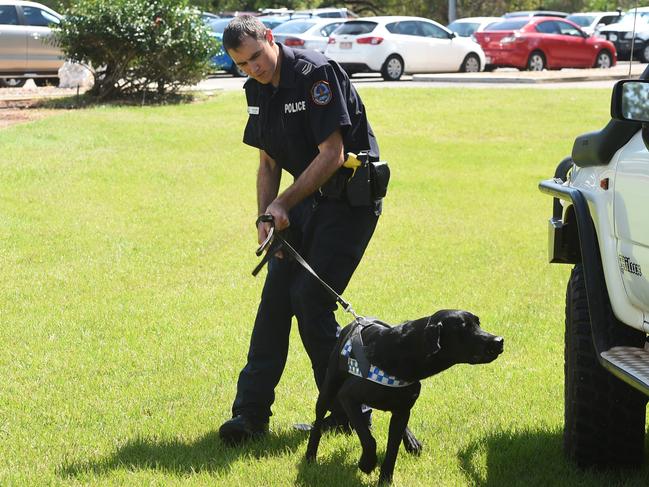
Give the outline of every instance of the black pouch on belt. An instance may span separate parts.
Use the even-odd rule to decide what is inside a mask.
[[[390,170],[386,161],[373,161],[369,163],[370,176],[372,191],[372,199],[377,200],[386,196],[388,186],[390,177]]]
[[[364,161],[361,165],[355,169],[352,177],[347,182],[347,186],[346,190],[347,194],[347,200],[351,206],[368,206],[373,202],[372,193],[372,188],[370,178],[370,164]]]

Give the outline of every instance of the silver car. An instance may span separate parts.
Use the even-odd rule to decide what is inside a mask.
[[[37,85],[41,85],[58,82],[58,70],[64,62],[62,51],[52,43],[52,32],[51,27],[59,24],[61,20],[61,15],[44,5],[33,2],[0,0],[0,86],[22,86],[28,78],[33,78]]]

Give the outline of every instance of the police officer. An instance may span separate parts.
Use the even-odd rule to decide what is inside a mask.
[[[290,227],[292,243],[320,277],[340,294],[344,291],[373,234],[381,208],[380,199],[361,206],[351,206],[343,188],[350,171],[343,167],[346,153],[366,151],[378,159],[378,145],[366,117],[365,107],[345,72],[337,64],[318,52],[292,49],[275,42],[271,31],[254,17],[243,15],[232,20],[223,33],[223,45],[234,61],[249,77],[244,86],[249,117],[243,136],[243,142],[259,149],[260,160],[257,178],[258,214],[272,214],[277,232]],[[291,319],[296,317],[301,339],[310,359],[317,387],[323,383],[329,355],[334,346],[339,328],[334,316],[335,301],[320,284],[296,262],[279,254],[269,260],[268,270],[251,338],[246,364],[239,376],[236,396],[232,408],[233,417],[220,427],[219,436],[228,443],[235,443],[266,434],[275,392],[287,359]],[[328,418],[329,427],[345,426],[346,417],[339,413]],[[293,176],[293,183],[279,194],[282,170]],[[261,222],[257,228],[259,242],[265,241],[271,224]]]

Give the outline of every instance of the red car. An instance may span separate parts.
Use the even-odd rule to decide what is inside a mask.
[[[511,67],[536,71],[546,69],[575,68],[610,68],[617,63],[617,54],[614,44],[606,40],[588,35],[572,22],[554,17],[529,17],[522,19],[506,19],[501,22],[490,25],[487,30],[473,34],[486,54],[486,70],[498,67]]]

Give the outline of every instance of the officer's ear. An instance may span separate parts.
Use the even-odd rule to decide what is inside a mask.
[[[274,38],[271,30],[270,29],[266,29],[265,34],[265,38],[267,42],[271,45],[273,44],[274,40]]]

